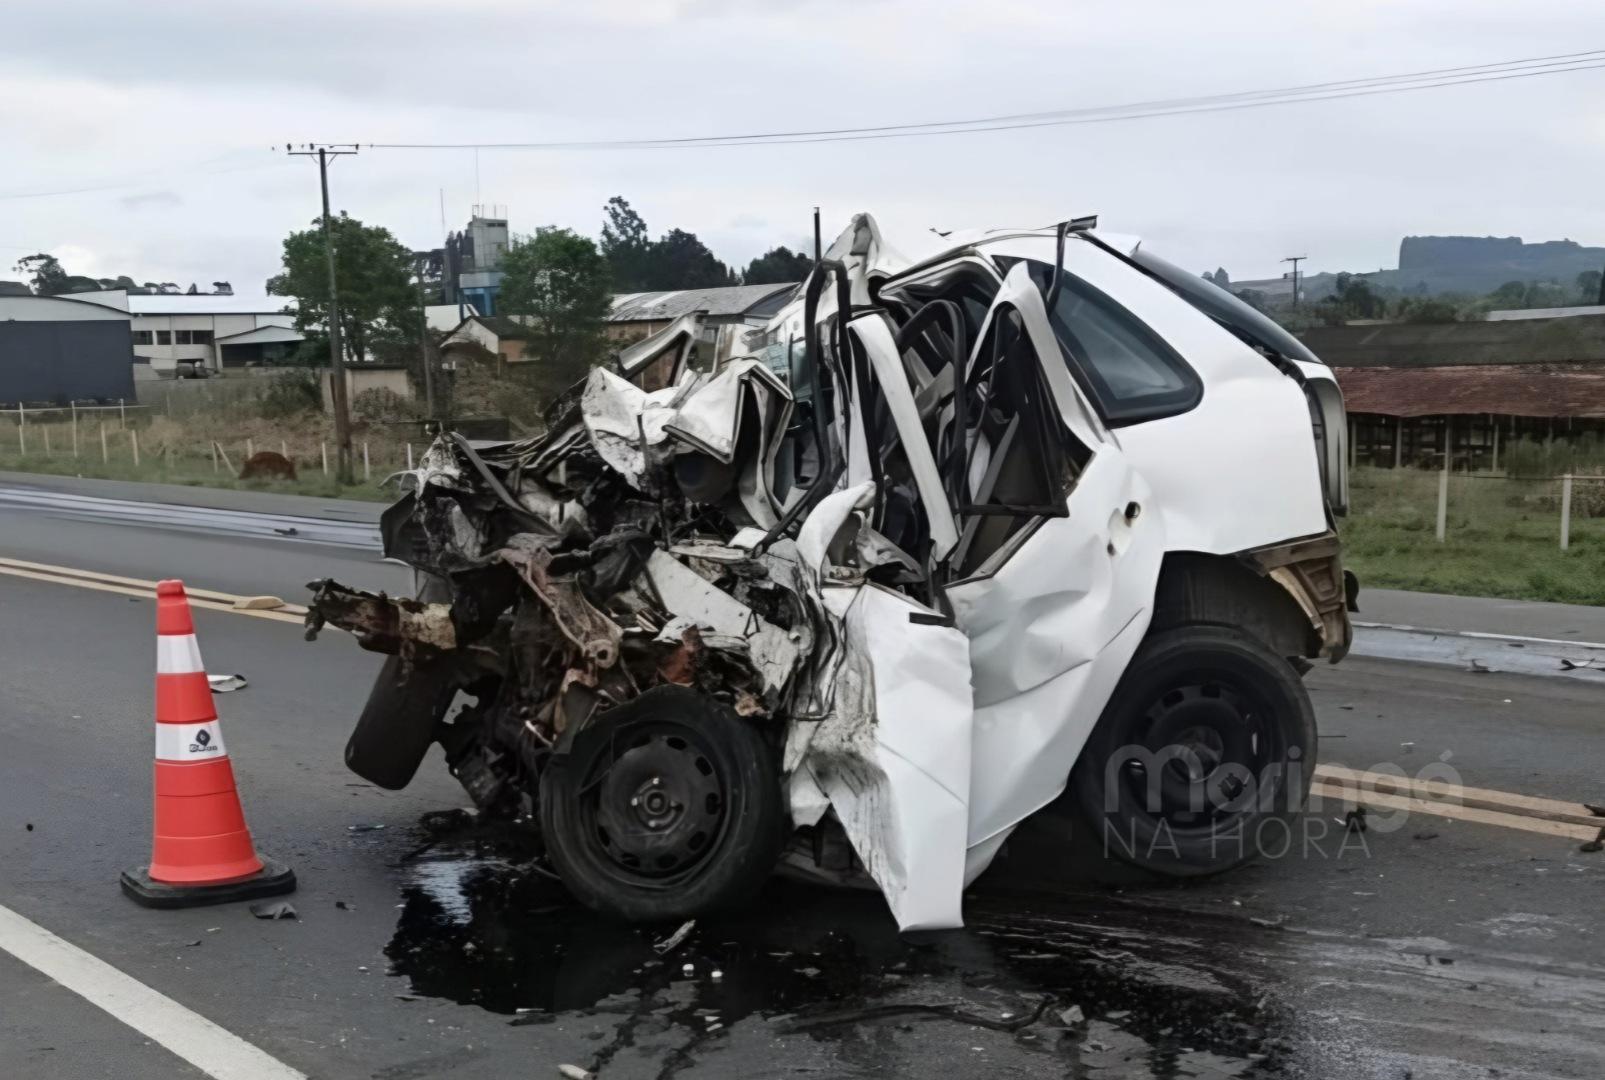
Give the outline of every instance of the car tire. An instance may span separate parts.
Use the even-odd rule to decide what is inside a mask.
[[[1195,877],[1226,871],[1264,855],[1278,857],[1298,849],[1294,820],[1309,792],[1317,757],[1316,721],[1310,699],[1294,666],[1252,636],[1231,628],[1195,624],[1161,631],[1144,640],[1124,673],[1077,761],[1066,796],[1079,823],[1091,830],[1105,854],[1166,877]]]
[[[441,658],[406,663],[401,656],[387,655],[345,748],[345,764],[354,773],[380,787],[396,791],[407,787],[437,735],[437,728],[448,711],[459,687],[454,667]],[[432,575],[423,575],[415,590],[418,599],[427,602],[449,602],[451,595],[448,583]]]
[[[677,920],[736,906],[751,898],[774,871],[785,837],[785,814],[775,751],[759,729],[727,707],[682,686],[661,686],[593,720],[575,736],[567,750],[553,754],[540,778],[539,801],[541,829],[550,859],[567,888],[584,905],[601,913],[636,922]]]

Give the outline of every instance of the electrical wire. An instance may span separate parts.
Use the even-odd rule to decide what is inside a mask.
[[[365,143],[373,149],[483,150],[587,150],[691,148],[843,142],[1112,122],[1368,96],[1605,68],[1605,48],[1566,54],[1253,91],[1153,100],[1108,106],[904,124],[691,137],[503,143]]]

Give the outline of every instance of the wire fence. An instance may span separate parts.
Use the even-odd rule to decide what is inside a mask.
[[[1549,544],[1564,552],[1581,543],[1605,547],[1605,474],[1568,473],[1552,476],[1519,476],[1506,473],[1366,468],[1355,469],[1351,478],[1351,516],[1404,532],[1429,533],[1434,541],[1493,541]]]
[[[380,483],[398,471],[412,468],[425,446],[379,424],[352,438],[353,485],[338,484],[337,444],[320,424],[295,429],[267,424],[192,424],[170,418],[158,408],[125,403],[118,405],[9,409],[0,414],[0,469],[176,483],[230,486],[237,481],[257,482],[315,493],[378,497]],[[247,462],[264,450],[283,457],[284,462],[267,461],[248,469]]]

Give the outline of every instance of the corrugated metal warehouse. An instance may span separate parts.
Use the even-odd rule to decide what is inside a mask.
[[[134,398],[131,321],[129,313],[109,306],[68,297],[0,295],[0,404],[63,404],[69,401],[113,401]]]

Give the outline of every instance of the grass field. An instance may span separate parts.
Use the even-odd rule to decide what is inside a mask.
[[[1561,481],[1453,474],[1450,479],[1445,543],[1434,539],[1439,475],[1433,471],[1357,468],[1351,475],[1350,515],[1340,523],[1346,565],[1360,576],[1362,586],[1598,605],[1605,605],[1605,478],[1575,479],[1569,551],[1559,550]]]
[[[356,484],[342,485],[335,479],[333,438],[318,427],[256,420],[236,420],[228,423],[178,422],[159,417],[130,421],[126,427],[113,417],[106,420],[103,444],[101,421],[80,423],[75,454],[71,424],[29,422],[20,439],[15,419],[0,420],[0,470],[334,497],[388,501],[396,496],[393,488],[380,486],[385,478],[406,465],[406,445],[390,440],[354,437]],[[298,468],[295,480],[239,480],[238,473],[250,450],[284,452]],[[362,450],[366,440],[369,452],[368,479],[364,479]],[[323,468],[324,450],[329,455],[329,472]],[[214,438],[221,452],[211,450]]]
[[[1361,577],[1362,586],[1605,605],[1605,477],[1575,480],[1569,551],[1559,550],[1560,481],[1458,473],[1451,475],[1445,543],[1434,539],[1439,474],[1432,471],[1359,467],[1351,473],[1351,513],[1340,522],[1347,565]],[[355,440],[358,483],[344,486],[323,470],[322,449],[333,445],[324,421],[274,421],[238,416],[175,420],[158,416],[126,427],[108,417],[103,458],[100,421],[80,425],[78,453],[73,455],[71,427],[64,423],[28,424],[20,442],[15,422],[0,418],[0,469],[42,473],[386,501],[395,496],[382,480],[406,464],[406,445],[365,432]],[[280,451],[282,445],[299,470],[295,481],[243,481],[235,478],[248,449]],[[362,480],[362,442],[369,442],[370,480]],[[230,456],[227,465],[209,449],[214,438]],[[137,465],[133,453],[136,436],[141,450]]]

